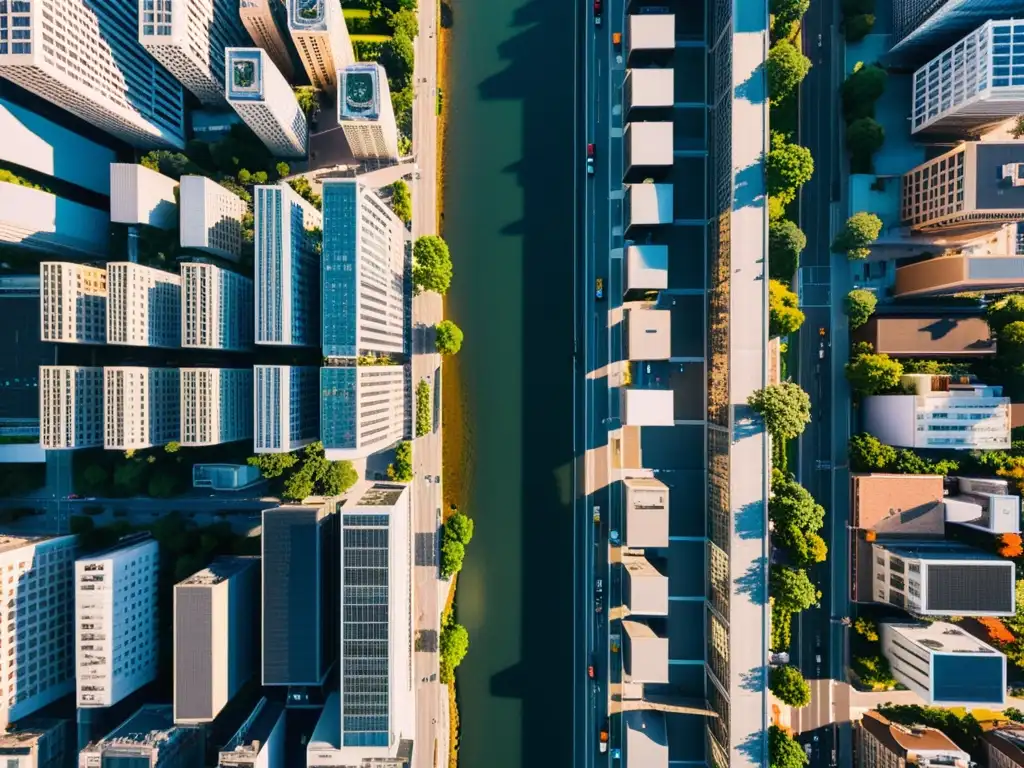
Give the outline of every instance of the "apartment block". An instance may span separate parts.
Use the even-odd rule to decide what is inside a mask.
[[[625,517],[624,543],[628,548],[669,547],[669,488],[657,478],[624,478],[622,482]]]
[[[322,236],[322,217],[320,212],[291,189],[287,183],[255,187],[255,340],[257,344],[295,345],[312,346],[319,344],[320,287],[319,240]]]
[[[195,262],[181,264],[182,296],[182,347],[233,351],[243,351],[251,348],[253,340],[253,325],[247,320],[253,316],[253,284],[252,279],[209,263]]]
[[[405,436],[406,378],[404,365],[350,365],[342,367],[326,367],[320,369],[320,431],[326,457],[331,460],[358,459],[386,449],[398,443]]]
[[[930,624],[916,623],[882,623],[879,628],[883,652],[896,679],[922,697],[928,704],[942,707],[963,706],[969,707],[982,706],[1003,707],[1006,695],[1007,684],[1005,655],[954,625],[938,621]]]
[[[179,183],[173,179],[142,165],[127,163],[111,163],[109,188],[111,200],[111,221],[115,223],[148,225],[163,229],[173,229],[178,223],[178,205],[176,193]]]
[[[147,534],[135,534],[124,538],[111,548],[78,559],[75,564],[75,598],[77,707],[82,708],[110,707],[156,678],[158,661],[157,598],[157,581],[159,565],[158,543]]]
[[[102,268],[62,262],[42,262],[40,266],[41,292],[41,340],[47,342],[101,344],[106,341],[106,330],[107,272]]]
[[[0,566],[7,579],[3,592],[7,608],[0,632],[0,642],[6,650],[0,657],[0,672],[6,682],[6,694],[0,697],[0,730],[73,692],[75,687],[75,659],[73,642],[74,570],[77,542],[76,536],[6,536],[0,536]]]
[[[1012,561],[951,541],[935,540],[902,541],[872,544],[874,585],[872,599],[876,602],[891,605],[919,616],[995,616],[1013,615],[1015,610],[1015,565]]]
[[[657,184],[633,183],[626,185],[623,205],[624,217],[627,228],[659,226],[671,224],[673,220],[674,202],[674,187],[670,184]]]
[[[40,424],[40,443],[43,449],[52,450],[97,447],[104,444],[103,406],[104,388],[103,368],[97,367],[72,366],[41,366],[39,370]]]
[[[321,507],[291,505],[262,511],[262,684],[266,686],[320,686],[337,660],[340,646],[339,633],[340,578],[339,559],[340,536],[338,515]]]
[[[237,261],[241,257],[242,243],[242,219],[248,210],[247,203],[236,195],[207,177],[186,175],[180,178],[180,243],[183,248],[196,248],[224,258]]]
[[[397,126],[385,69],[377,63],[362,63],[348,65],[338,73],[338,123],[342,128],[353,156],[357,159],[372,159],[395,160],[399,158]]]
[[[630,307],[623,310],[623,332],[626,358],[632,361],[644,362],[660,360],[668,360],[671,356],[671,310],[645,307]]]
[[[110,344],[145,347],[178,348],[181,340],[181,276],[132,262],[109,262],[107,266],[106,342]]]
[[[902,178],[901,219],[915,231],[928,232],[979,232],[997,229],[1003,223],[1020,221],[1024,216],[1024,149],[1018,141],[977,142],[963,142],[951,150],[910,170]]]
[[[888,61],[905,66],[919,64],[988,20],[1009,18],[1020,13],[1020,4],[1014,0],[897,0],[893,3],[892,48],[886,57]]]
[[[660,684],[669,682],[669,640],[663,634],[659,634],[649,623],[636,620],[623,620],[621,624],[623,632],[623,643],[622,647],[624,680],[628,683],[645,683]]]
[[[624,301],[635,301],[643,298],[653,292],[667,289],[669,281],[669,254],[667,245],[648,244],[626,246],[622,265],[623,277],[622,281]]]
[[[857,768],[900,768],[900,766],[915,765],[921,768],[937,768],[942,765],[951,768],[970,768],[972,761],[970,756],[940,730],[923,725],[907,726],[893,723],[876,711],[867,711],[854,729],[855,749],[857,757]]]
[[[320,369],[310,366],[257,365],[254,369],[254,449],[256,453],[273,453],[294,451],[316,440],[319,434],[319,385]]]
[[[308,132],[306,119],[288,82],[274,64],[267,52],[257,48],[228,48],[225,53],[228,81],[225,87],[225,93],[228,103],[275,157],[300,158],[307,154]]]
[[[1010,492],[1009,483],[1005,480],[999,480],[987,478],[974,478],[959,477],[950,479],[950,494],[944,498],[945,522],[966,526],[990,534],[1020,533],[1021,497]]]
[[[290,51],[277,19],[281,18],[286,27],[287,17],[282,0],[239,0],[239,13],[242,23],[255,45],[267,52],[275,65],[286,79],[293,80],[295,73]]]
[[[321,91],[328,91],[337,86],[339,71],[356,61],[341,6],[327,0],[287,0],[288,27],[295,47],[312,84]]]
[[[76,259],[105,257],[108,253],[110,220],[107,212],[43,190],[8,182],[3,180],[0,184],[0,243],[23,249],[42,252],[41,258],[56,256]]]
[[[70,763],[74,763],[73,746],[73,724],[71,720],[51,718],[31,718],[20,722],[0,736],[0,761],[6,761],[7,768],[65,768]]]
[[[981,744],[983,748],[988,768],[1019,768],[1024,765],[1024,729],[1014,723],[1008,723],[998,727],[984,731],[981,736]]]
[[[177,726],[212,722],[239,690],[255,674],[259,623],[259,559],[254,557],[220,557],[209,566],[174,586],[174,721]]]
[[[180,418],[180,381],[178,369],[125,366],[104,368],[104,447],[113,450],[135,450],[165,445],[170,442],[179,440]]]
[[[152,766],[160,768],[194,768],[203,764],[205,745],[205,730],[198,728],[176,726],[173,721],[172,705],[146,704],[127,720],[100,740],[87,746],[79,753],[78,768],[112,768],[116,766]]]
[[[181,85],[164,69],[154,61],[138,41],[138,18],[134,12],[126,12],[123,0],[9,0],[0,11],[4,29],[18,30],[17,36],[0,42],[0,75],[44,99],[127,142],[141,148],[163,147],[181,150],[185,144],[184,97]]]
[[[908,448],[938,448],[962,450],[1008,449],[1010,445],[1010,399],[1002,396],[1002,387],[956,382],[947,377],[922,374],[908,374],[901,379],[906,389],[913,390],[914,394],[893,394],[869,396],[864,399],[864,425],[866,430],[887,445]]]
[[[223,52],[228,47],[243,45],[247,42],[247,35],[242,25],[236,0],[179,0],[172,4],[172,0],[138,0],[139,26],[139,41],[148,52],[204,104],[216,106],[224,103],[225,62]]]
[[[660,570],[645,556],[631,554],[622,556],[623,572],[625,576],[624,587],[624,603],[628,608],[630,615],[641,616],[667,616],[669,612],[669,577]]]
[[[253,711],[232,738],[219,753],[217,768],[286,768],[284,759],[285,723],[285,710],[281,703],[262,698]]]
[[[405,228],[401,221],[369,186],[355,179],[329,179],[323,183],[322,338],[324,358],[355,357],[369,352],[401,354],[405,351],[404,287],[405,283]]]
[[[214,445],[253,438],[253,371],[248,369],[208,368],[181,368],[180,442],[184,446]]]

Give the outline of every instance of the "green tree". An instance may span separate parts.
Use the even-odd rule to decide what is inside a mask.
[[[824,509],[803,486],[791,479],[779,480],[773,476],[772,494],[769,500],[769,518],[777,529],[785,529],[792,525],[801,531],[817,531],[824,525]]]
[[[174,475],[164,472],[154,472],[149,479],[147,488],[148,496],[156,498],[167,498],[173,496],[177,490],[177,483]]]
[[[460,511],[456,511],[445,523],[445,537],[451,538],[458,541],[464,545],[468,545],[472,539],[474,531],[474,523],[472,519]]]
[[[451,682],[451,675],[463,660],[469,648],[469,638],[467,630],[461,624],[449,623],[441,631],[439,641],[439,655],[441,663],[441,682]],[[449,679],[444,679],[447,673]]]
[[[389,479],[400,482],[407,482],[411,480],[413,476],[412,463],[412,447],[410,442],[406,441],[401,443],[396,448],[394,461],[387,468],[387,472]]]
[[[252,174],[247,169],[243,168],[238,171],[237,176],[237,180],[239,184],[246,185],[252,183]]]
[[[402,90],[411,81],[414,59],[414,49],[412,41],[408,35],[401,32],[397,32],[382,46],[380,63],[384,66],[387,72],[392,91]]]
[[[769,284],[769,332],[772,337],[784,336],[797,331],[803,323],[805,318],[803,312],[798,309],[798,296],[782,283],[776,280],[771,280]]]
[[[789,200],[785,200],[777,196],[770,196],[768,199],[768,214],[770,222],[778,221],[785,218],[785,207]]]
[[[869,173],[873,172],[872,157],[882,146],[885,138],[884,128],[878,122],[871,117],[862,117],[855,120],[848,126],[846,134],[846,142],[853,158],[853,173]]]
[[[412,278],[417,289],[424,291],[433,291],[445,296],[450,285],[452,274],[452,266],[448,244],[439,235],[423,235],[416,240],[413,247],[413,257]]]
[[[773,565],[770,572],[769,591],[776,603],[780,607],[793,613],[800,612],[817,604],[822,594],[816,589],[804,570],[799,570],[780,565]]]
[[[253,184],[262,185],[266,184],[269,179],[268,173],[265,171],[258,171],[253,173],[251,179]]]
[[[421,379],[417,385],[416,390],[416,436],[419,437],[429,434],[432,430],[432,412],[431,389],[429,384],[425,379]]]
[[[794,222],[784,219],[772,220],[769,225],[769,274],[771,278],[789,284],[796,272],[799,256],[806,246],[807,240],[806,236]]]
[[[459,327],[451,320],[442,320],[435,328],[435,346],[439,354],[446,356],[457,354],[460,350],[464,337],[463,333]]]
[[[767,186],[769,195],[779,198],[787,204],[795,198],[797,189],[812,177],[814,168],[813,159],[809,150],[799,145],[787,142],[785,135],[776,131],[771,131],[771,148],[767,156],[766,163]]]
[[[875,16],[872,14],[860,14],[846,17],[843,22],[843,27],[846,40],[851,43],[860,41],[872,31],[875,21]]]
[[[288,176],[290,173],[290,167],[288,163],[281,161],[276,164],[275,169],[278,177],[281,178]]]
[[[858,64],[844,82],[841,87],[841,94],[844,116],[847,122],[851,123],[861,117],[874,117],[874,105],[885,89],[887,74],[885,70],[878,66],[873,64],[865,66]]]
[[[806,76],[811,66],[811,61],[792,43],[787,40],[780,40],[771,47],[767,55],[766,66],[770,97],[773,102],[777,102],[787,96],[795,90]]]
[[[792,564],[801,568],[807,568],[817,563],[824,562],[827,557],[827,547],[823,539],[815,532],[802,530],[793,524],[783,528],[775,528],[774,535],[777,543],[787,550]]]
[[[847,294],[844,304],[844,310],[850,320],[850,328],[855,329],[863,326],[874,312],[877,304],[877,298],[873,292],[863,289],[853,289]]]
[[[804,768],[809,761],[803,747],[782,728],[776,725],[770,725],[768,735],[769,757],[769,768]]]
[[[263,477],[270,479],[281,476],[288,469],[294,466],[298,461],[298,457],[292,453],[267,453],[248,457],[247,462],[249,465],[258,467]]]
[[[1003,715],[1010,720],[1020,723],[1024,723],[1024,712],[1017,708],[1014,707],[1010,707],[1003,710]]]
[[[797,667],[789,665],[771,667],[769,674],[769,687],[773,694],[782,702],[794,707],[803,707],[810,703],[810,687]]]
[[[888,660],[880,654],[861,656],[854,656],[851,666],[858,677],[865,685],[887,688],[893,687],[896,683],[892,675]]]
[[[787,29],[792,23],[800,20],[806,12],[810,4],[810,0],[770,0],[770,11],[773,17],[773,29]]]
[[[113,479],[115,489],[119,495],[128,496],[140,495],[147,486],[148,463],[142,461],[130,459],[115,468]]]
[[[410,223],[412,216],[412,208],[411,193],[408,185],[402,178],[391,185],[390,189],[391,193],[391,206],[395,214],[406,224]]]
[[[903,371],[902,365],[885,354],[865,353],[859,355],[846,365],[846,375],[853,389],[858,393],[865,396],[890,392],[899,387]]]
[[[832,243],[831,250],[836,253],[846,253],[849,258],[855,260],[866,259],[870,253],[869,247],[877,240],[882,228],[882,222],[875,214],[866,212],[859,212],[852,215],[847,221]]]
[[[299,86],[294,89],[296,101],[308,120],[320,107],[320,91],[312,86]]]
[[[413,11],[417,10],[417,0],[397,0],[397,5],[400,10],[406,10]]]
[[[301,501],[314,494],[315,488],[314,467],[307,462],[299,470],[295,472],[285,480],[282,496],[287,500],[292,501]]]
[[[400,10],[391,14],[388,23],[391,29],[394,34],[403,34],[413,40],[419,33],[417,13],[413,10]]]
[[[869,642],[879,642],[879,636],[876,625],[871,619],[864,617],[858,617],[853,624],[853,628],[855,632],[863,637]]]
[[[177,180],[183,175],[199,173],[201,169],[196,166],[187,156],[181,153],[164,150],[156,150],[148,153],[140,159],[140,164],[150,169]]]
[[[181,446],[179,442],[175,441],[171,441],[164,446],[165,452],[171,454],[176,453],[180,450]]]
[[[861,433],[850,438],[849,445],[849,459],[851,469],[856,472],[884,472],[894,465],[897,457],[896,449],[882,443],[873,435],[866,433]]]
[[[109,479],[108,471],[99,465],[91,464],[82,472],[82,479],[83,489],[86,493],[93,494],[104,494],[108,492],[107,486]]]
[[[356,484],[359,478],[351,461],[330,461],[322,478],[322,490],[324,496],[339,496],[343,494]]]
[[[766,429],[775,439],[793,439],[802,433],[806,425],[810,420],[810,397],[795,382],[787,381],[777,385],[772,385],[751,394],[747,401],[748,405],[764,419]]]
[[[1005,327],[1014,321],[1024,321],[1024,293],[1015,293],[1006,296],[990,304],[986,311],[986,318],[992,335],[998,338]]]
[[[1024,320],[1016,320],[1003,326],[998,335],[998,353],[1001,360],[1015,366],[1020,366],[1024,361]]]
[[[442,543],[441,551],[440,570],[441,578],[448,579],[453,575],[459,572],[463,565],[465,554],[465,545],[453,538],[445,538]]]
[[[410,135],[412,127],[412,109],[414,94],[410,84],[400,90],[392,92],[391,96],[393,109],[395,114],[397,127],[401,135]]]

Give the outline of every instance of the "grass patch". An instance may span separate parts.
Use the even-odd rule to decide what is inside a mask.
[[[343,10],[343,15],[346,20],[355,19],[367,19],[371,18],[371,13],[369,9],[361,8],[355,8],[345,7]]]
[[[352,34],[350,37],[351,42],[356,43],[360,42],[367,43],[385,43],[391,40],[391,36],[383,34]]]

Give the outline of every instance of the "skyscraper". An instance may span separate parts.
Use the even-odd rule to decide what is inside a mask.
[[[892,7],[893,19],[892,36],[893,46],[886,58],[892,62],[907,65],[917,65],[971,30],[991,19],[1005,19],[1021,13],[1020,0],[894,0]]]
[[[337,84],[337,72],[356,61],[340,3],[327,0],[287,0],[289,31],[303,65],[313,85],[323,91],[333,89]]]
[[[248,350],[252,345],[253,327],[250,321],[253,311],[253,284],[251,279],[209,263],[195,262],[181,264],[182,290],[182,347],[238,351]]]
[[[49,342],[103,344],[106,339],[107,272],[102,268],[62,262],[42,262],[40,266],[41,286],[41,340]]]
[[[356,365],[353,360],[351,365],[324,367],[320,369],[320,411],[321,437],[327,458],[333,460],[359,459],[391,447],[403,439],[405,431],[405,368],[401,365]]]
[[[195,248],[204,250],[221,257],[237,261],[241,255],[243,234],[242,220],[248,209],[247,203],[229,190],[204,176],[187,175],[180,178],[180,243],[183,248]]]
[[[255,186],[255,339],[257,344],[296,345],[316,345],[319,340],[319,274],[318,237],[313,231],[322,228],[322,215],[283,182],[276,186]]]
[[[138,0],[139,26],[138,39],[146,50],[204,104],[218,105],[224,102],[224,48],[245,44],[247,40],[234,0],[147,0]]]
[[[3,28],[12,31],[12,41],[0,40],[0,73],[3,77],[133,145],[145,148],[153,147],[184,148],[184,98],[181,85],[150,57],[138,40],[138,16],[126,8],[126,0],[8,0],[0,10]]]
[[[106,338],[108,344],[149,347],[175,348],[180,346],[181,322],[181,279],[179,275],[130,262],[109,262],[107,266]]]
[[[205,730],[197,728],[175,726],[173,720],[173,707],[169,705],[146,704],[127,720],[100,740],[89,744],[79,753],[78,768],[113,768],[117,766],[152,766],[162,768],[192,768],[203,764],[205,744]]]
[[[179,369],[125,366],[104,368],[104,447],[108,449],[131,450],[162,446],[179,439],[180,415]]]
[[[126,163],[111,163],[109,167],[111,221],[116,223],[149,225],[164,229],[172,229],[179,224],[178,204],[175,191],[180,184],[173,179],[140,164]]]
[[[249,369],[205,368],[181,368],[181,416],[180,441],[183,446],[213,445],[253,438],[253,371]]]
[[[225,86],[227,102],[276,157],[299,158],[306,156],[308,136],[306,119],[287,81],[271,60],[266,52],[258,48],[230,48],[225,52],[228,81]]]
[[[48,450],[96,447],[103,445],[104,440],[103,419],[103,398],[104,390],[103,369],[99,367],[67,366],[41,366],[39,373],[40,409],[40,445]]]
[[[254,426],[254,449],[256,453],[291,452],[314,441],[319,433],[319,368],[311,366],[256,365],[254,371],[255,403]]]
[[[288,45],[278,23],[279,17],[287,26],[287,15],[282,0],[239,0],[239,12],[242,22],[256,46],[267,52],[280,72],[290,81],[294,76],[294,67]]]
[[[399,156],[398,143],[398,132],[385,69],[376,63],[351,64],[339,72],[338,97],[338,119],[354,157],[358,159],[384,159],[397,160]]]

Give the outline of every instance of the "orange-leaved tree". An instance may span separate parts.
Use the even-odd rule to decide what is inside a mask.
[[[990,640],[999,645],[1012,643],[1015,639],[1014,635],[1010,632],[1000,619],[993,617],[978,617],[978,621],[986,630]]]
[[[1004,557],[1009,558],[1015,558],[1024,554],[1024,545],[1022,545],[1022,538],[1020,534],[1012,533],[1005,533],[999,536],[999,554]]]

